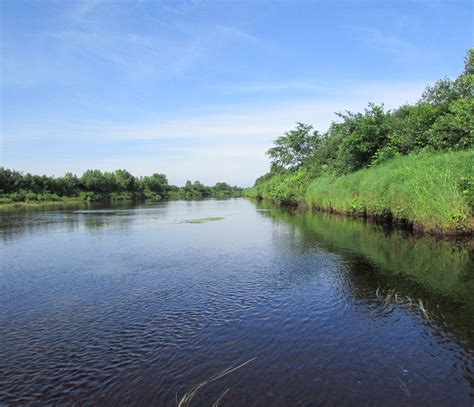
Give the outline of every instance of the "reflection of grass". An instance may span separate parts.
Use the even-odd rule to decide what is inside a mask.
[[[470,256],[472,241],[460,241],[456,242],[428,237],[421,238],[408,235],[396,229],[387,234],[382,228],[346,217],[341,217],[318,212],[288,212],[273,206],[274,210],[260,213],[264,216],[279,220],[295,226],[309,239],[318,241],[320,245],[338,253],[347,253],[348,251],[362,255],[379,266],[379,271],[385,274],[395,276],[403,276],[419,283],[444,296],[449,296],[465,300],[469,299],[474,289],[474,277],[469,271],[473,265]],[[272,208],[271,204],[264,201],[257,203],[259,208]],[[379,290],[376,294],[386,300],[388,292],[383,293]],[[390,297],[394,297],[394,291]]]
[[[225,218],[221,217],[204,217],[206,218],[202,218],[196,219],[186,220],[185,223],[198,224],[206,223],[207,222],[223,220]]]

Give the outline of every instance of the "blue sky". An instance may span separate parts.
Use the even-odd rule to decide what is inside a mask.
[[[344,110],[361,110],[368,102],[383,103],[389,108],[417,100],[425,86],[444,76],[455,78],[462,70],[465,51],[473,44],[473,9],[470,1],[168,1],[108,1],[104,0],[52,1],[0,0],[1,28],[1,128],[0,165],[28,172],[60,176],[68,171],[79,173],[89,168],[108,170],[124,168],[139,176],[164,171],[172,183],[183,184],[188,178],[212,184],[220,180],[247,186],[270,167],[265,153],[274,138],[293,127],[296,121],[309,122],[322,131],[335,119],[334,112]]]

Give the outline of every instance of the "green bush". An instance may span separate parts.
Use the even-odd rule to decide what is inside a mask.
[[[253,188],[246,190],[245,195],[249,197],[271,199],[283,203],[294,204],[303,200],[308,186],[311,180],[310,172],[303,167],[298,169],[289,171],[283,171],[275,173],[272,177],[268,177],[255,185]]]

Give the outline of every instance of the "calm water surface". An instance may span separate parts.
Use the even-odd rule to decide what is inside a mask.
[[[450,242],[408,236],[399,231],[388,232],[372,224],[320,214],[287,212],[266,204],[236,199],[175,202],[107,208],[70,208],[16,211],[0,213],[0,405],[138,405],[175,406],[178,397],[200,382],[229,367],[257,358],[245,367],[203,388],[196,396],[194,405],[211,405],[229,388],[219,405],[272,406],[307,405],[411,405],[472,406],[474,402],[474,272],[471,242]],[[187,223],[207,216],[224,218],[206,223]]]

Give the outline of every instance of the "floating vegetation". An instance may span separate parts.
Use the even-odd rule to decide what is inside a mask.
[[[200,224],[208,222],[223,220],[225,218],[221,217],[204,217],[206,218],[202,218],[196,219],[187,220],[183,223]]]
[[[189,407],[192,400],[199,391],[207,385],[217,380],[222,378],[231,373],[237,370],[242,368],[257,359],[255,357],[235,367],[228,368],[217,374],[207,379],[193,387],[190,391],[186,392],[177,404],[177,407]],[[229,390],[229,389],[225,390],[212,406],[218,406],[219,403]]]

